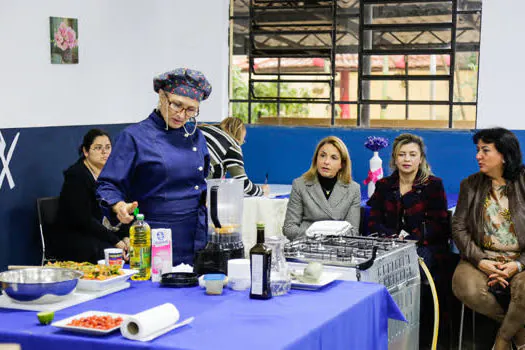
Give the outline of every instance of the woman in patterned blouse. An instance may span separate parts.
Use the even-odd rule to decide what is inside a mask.
[[[525,273],[522,273],[525,256],[523,252],[525,248],[525,174],[519,142],[513,133],[503,128],[479,130],[472,139],[477,146],[476,158],[479,168],[479,172],[462,181],[456,210],[453,220],[453,236],[462,258],[454,273],[452,287],[455,295],[470,308],[491,318],[501,322],[493,349],[510,349],[510,343],[514,342],[518,349],[525,349]]]

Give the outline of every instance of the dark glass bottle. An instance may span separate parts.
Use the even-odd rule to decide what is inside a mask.
[[[251,248],[250,253],[251,283],[250,294],[250,298],[255,299],[267,299],[272,298],[270,281],[271,265],[271,256],[272,252],[271,249],[264,244],[265,240],[264,228],[264,224],[257,224],[257,244]]]

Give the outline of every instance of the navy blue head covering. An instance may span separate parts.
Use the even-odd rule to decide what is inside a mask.
[[[174,70],[164,73],[154,78],[153,82],[154,84],[154,90],[158,93],[160,89],[161,89],[169,93],[188,97],[199,102],[208,98],[211,92],[212,88],[210,84],[204,75],[198,71],[186,68],[179,68]]]

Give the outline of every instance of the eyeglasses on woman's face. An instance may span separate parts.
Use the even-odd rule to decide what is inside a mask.
[[[105,145],[98,144],[91,147],[91,151],[92,150],[100,153],[104,151],[107,152],[111,152],[112,148],[113,147],[109,144]]]
[[[186,117],[190,118],[195,117],[197,117],[199,113],[199,110],[194,108],[195,107],[184,107],[180,104],[176,102],[169,102],[169,107],[173,112],[178,113],[184,112]]]
[[[183,103],[179,101],[175,101],[168,99],[170,98],[166,95],[165,94],[166,100],[167,100],[169,109],[173,112],[178,114],[179,113],[184,112],[185,116],[188,118],[194,118],[198,116],[199,112],[199,111],[198,107],[192,106],[188,106],[184,107]]]

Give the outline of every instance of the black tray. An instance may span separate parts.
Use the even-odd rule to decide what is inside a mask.
[[[181,288],[184,287],[192,287],[198,285],[198,278],[197,274],[188,272],[175,272],[173,273],[166,273],[161,275],[161,280],[160,282],[162,286]]]

